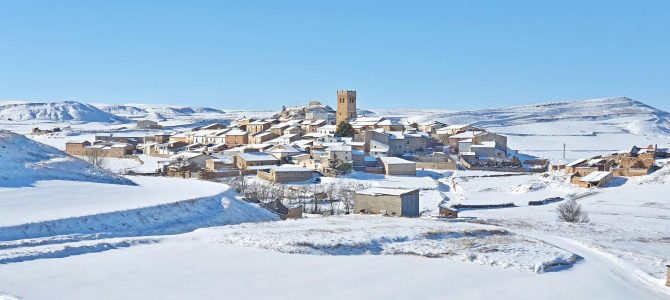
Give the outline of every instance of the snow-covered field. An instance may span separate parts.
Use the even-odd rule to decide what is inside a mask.
[[[190,180],[146,177],[127,177],[90,171],[83,162],[48,147],[45,155],[37,155],[44,146],[5,132],[0,158],[0,297],[27,299],[210,299],[214,298],[327,299],[413,298],[432,299],[668,299],[670,288],[665,287],[665,266],[670,260],[670,165],[660,162],[662,169],[648,176],[617,180],[595,192],[569,185],[561,174],[527,174],[508,176],[497,172],[420,170],[417,177],[375,175],[355,172],[342,178],[323,178],[321,185],[348,182],[372,186],[420,188],[422,218],[413,219],[350,215],[283,221],[255,205],[238,200],[227,185]],[[451,124],[469,122],[509,136],[509,146],[522,153],[555,160],[563,159],[562,144],[567,143],[566,160],[651,144],[667,147],[670,137],[667,113],[624,98],[536,105],[463,112],[440,110],[372,110],[379,115],[410,121],[441,120]],[[95,133],[140,134],[131,123],[101,123],[66,119],[65,113],[40,113],[47,104],[22,111],[20,119],[7,112],[0,121],[0,128],[26,134],[33,128],[71,127],[69,131],[52,135],[32,136],[33,140],[61,149],[68,140],[90,139]],[[82,107],[100,116],[113,113],[130,120],[140,117],[164,117],[167,130],[187,128],[213,121],[228,121],[246,115],[273,114],[269,112],[153,107],[139,105]],[[558,222],[555,211],[560,202],[530,207],[528,202],[554,197],[577,198],[592,221],[580,224]],[[515,204],[509,208],[461,211],[457,221],[433,218],[440,204]],[[141,155],[134,159],[109,160],[111,170],[153,171],[159,160]],[[86,116],[70,110],[50,108],[46,111],[66,112],[72,116]]]

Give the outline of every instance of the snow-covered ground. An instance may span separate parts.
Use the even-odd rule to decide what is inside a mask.
[[[417,177],[376,175],[355,172],[347,177],[323,178],[322,184],[353,183],[369,186],[420,188],[423,218],[413,219],[350,215],[285,221],[255,205],[240,201],[227,185],[190,180],[146,177],[125,177],[104,173],[89,173],[83,163],[50,147],[47,156],[28,155],[31,164],[22,164],[16,148],[0,158],[4,170],[20,170],[30,184],[6,184],[0,188],[0,296],[28,299],[266,298],[277,299],[331,298],[335,299],[408,298],[443,299],[447,297],[470,299],[668,299],[670,288],[664,287],[665,267],[670,258],[670,165],[643,178],[617,179],[604,188],[591,191],[570,185],[561,174],[528,174],[505,176],[501,172],[420,170]],[[440,120],[452,124],[469,122],[509,136],[509,146],[522,153],[557,160],[562,159],[562,143],[567,143],[566,161],[652,143],[666,148],[670,139],[667,113],[626,98],[555,103],[463,112],[440,110],[373,110],[378,115],[409,121]],[[70,127],[69,132],[30,137],[61,150],[68,140],[91,139],[96,133],[143,134],[130,123],[115,124],[27,119],[20,121],[0,121],[1,128],[25,134],[32,128]],[[272,112],[185,110],[142,106],[112,107],[97,105],[106,113],[117,113],[131,119],[160,113],[168,130],[191,127],[214,121],[229,121],[242,116],[270,116]],[[592,221],[573,225],[557,221],[555,211],[560,202],[530,207],[527,202],[554,197],[577,198]],[[432,218],[439,204],[515,204],[513,208],[462,211],[457,222]],[[158,163],[156,158],[140,155],[135,159],[109,160],[111,170],[152,171]],[[22,146],[41,147],[19,138]],[[46,166],[66,173],[42,172]],[[3,172],[0,177],[14,179],[14,173]]]

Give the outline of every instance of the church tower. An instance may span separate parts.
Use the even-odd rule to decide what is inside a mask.
[[[337,90],[337,107],[336,124],[339,124],[341,122],[348,122],[352,119],[354,119],[357,117],[356,112],[356,91],[342,90]]]

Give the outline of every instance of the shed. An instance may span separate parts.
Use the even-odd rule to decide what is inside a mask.
[[[415,162],[396,157],[378,157],[384,169],[386,175],[409,175],[416,176],[416,164]]]
[[[413,189],[391,188],[375,187],[356,192],[354,199],[354,211],[364,213],[380,214],[390,216],[419,217],[419,189]]]
[[[595,187],[599,187],[603,186],[612,180],[613,176],[611,172],[603,171],[595,171],[581,178],[580,181],[585,185],[581,185],[588,188]]]

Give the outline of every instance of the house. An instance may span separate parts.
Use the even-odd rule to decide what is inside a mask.
[[[275,200],[270,202],[260,204],[260,206],[279,215],[282,220],[291,219],[298,219],[302,218],[303,206],[292,206],[288,207],[283,204],[280,200]]]
[[[379,157],[378,160],[380,161],[386,175],[409,175],[416,176],[416,164],[415,162],[396,157]]]
[[[375,187],[357,191],[354,197],[354,211],[361,213],[380,214],[390,216],[419,217],[419,189],[388,188]]]
[[[87,141],[71,141],[66,143],[65,148],[65,152],[71,155],[78,156],[96,156],[112,158],[122,158],[127,155],[131,155],[135,149],[133,145],[125,143],[108,143],[92,144]]]
[[[312,170],[304,167],[296,166],[290,166],[284,165],[282,166],[272,166],[269,170],[265,171],[258,170],[257,175],[258,177],[275,183],[282,183],[299,182],[308,180],[312,178],[313,172]]]
[[[300,136],[296,134],[285,134],[269,141],[268,142],[268,143],[275,144],[290,144],[296,141],[300,140]]]
[[[234,129],[227,132],[226,131],[225,138],[225,142],[226,146],[230,148],[235,146],[244,145],[249,143],[249,136],[247,132],[239,129]]]
[[[156,122],[157,121],[147,120],[141,120],[136,122],[136,128],[139,129],[162,129],[163,127]]]
[[[272,126],[272,123],[268,121],[264,120],[257,120],[259,121],[254,121],[247,124],[246,129],[247,132],[251,134],[262,132],[268,129]]]
[[[228,168],[228,169],[236,167],[231,158],[217,157],[206,160],[205,166],[205,169],[209,171],[214,171],[218,169]]]
[[[307,128],[306,132],[311,133],[317,132],[319,128],[327,124],[326,120],[322,119],[318,119],[320,120],[315,120],[308,124],[306,128]]]
[[[374,125],[374,128],[379,129],[381,129],[388,132],[389,131],[403,131],[406,129],[405,126],[397,121],[386,119],[381,120],[381,121]]]
[[[613,176],[612,172],[604,171],[595,171],[581,178],[577,181],[572,181],[579,186],[587,188],[597,187],[601,187],[605,185],[612,180]]]
[[[276,157],[269,153],[261,152],[252,152],[250,153],[240,153],[235,156],[235,162],[238,168],[243,170],[247,169],[251,167],[262,166],[266,166],[279,165],[280,161]]]
[[[279,160],[284,163],[288,161],[288,158],[292,156],[301,154],[302,152],[301,150],[294,146],[286,144],[281,144],[275,146],[271,148],[267,151]]]
[[[154,142],[159,143],[165,143],[169,142],[170,137],[172,134],[168,132],[162,132],[164,133],[155,134],[154,137]]]
[[[436,133],[438,129],[446,127],[447,125],[443,123],[438,121],[434,120],[430,121],[418,124],[418,130],[428,133],[432,134]]]
[[[182,152],[171,157],[170,161],[174,161],[178,159],[184,159],[188,165],[196,167],[197,169],[201,169],[205,168],[208,160],[213,159],[213,157],[205,154],[192,152]]]
[[[187,132],[183,132],[176,134],[173,135],[169,137],[169,142],[172,143],[179,142],[183,142],[187,144],[189,144],[193,143],[193,138],[194,132],[188,131]]]
[[[338,161],[345,163],[351,163],[353,159],[352,152],[352,147],[349,145],[338,144],[340,145],[332,145],[327,148],[328,158],[329,160]]]
[[[494,142],[494,148],[506,152],[507,150],[507,137],[498,134],[485,131],[481,130],[475,131],[466,131],[453,135],[448,138],[448,146],[452,149],[454,153],[469,152],[473,152],[468,149],[459,150],[461,145],[480,145],[484,142]]]
[[[319,101],[310,101],[308,106],[305,109],[305,120],[317,120],[321,119],[326,120],[330,124],[335,123],[335,110],[330,107],[331,106],[321,104]]]
[[[272,126],[271,125],[270,132],[271,132],[277,136],[280,136],[284,134],[284,130],[292,126],[289,123],[285,122],[283,123],[276,124]]]
[[[577,159],[565,165],[565,173],[568,174],[572,174],[576,172],[576,168],[586,165],[587,160],[585,159]]]
[[[270,132],[271,131],[266,131],[264,132],[257,133],[255,134],[250,136],[249,139],[249,143],[254,144],[261,144],[274,139],[278,136],[274,131]]]
[[[328,135],[329,134],[335,134],[336,130],[336,125],[324,125],[320,127],[319,127],[316,132],[322,134]]]

